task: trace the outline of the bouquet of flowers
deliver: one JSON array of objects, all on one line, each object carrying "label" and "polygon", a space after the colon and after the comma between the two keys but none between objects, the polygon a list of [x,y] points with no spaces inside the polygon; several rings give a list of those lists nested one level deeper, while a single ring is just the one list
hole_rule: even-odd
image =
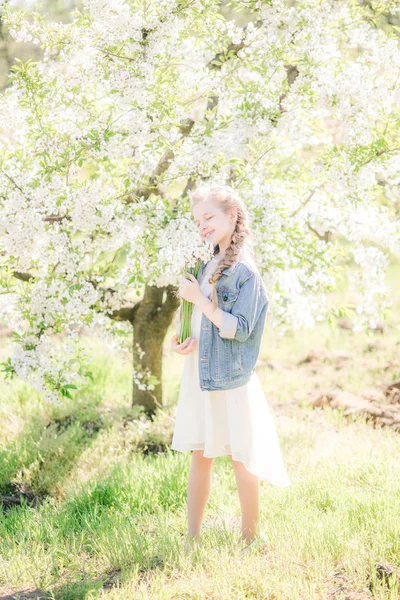
[{"label": "bouquet of flowers", "polygon": [[[180,332],[178,338],[178,343],[180,344],[188,338],[191,334],[191,320],[193,309],[193,303],[186,300],[182,299],[180,309]],[[194,267],[189,267],[185,269],[185,273],[191,273],[197,280],[203,261],[199,257],[196,262]]]}]

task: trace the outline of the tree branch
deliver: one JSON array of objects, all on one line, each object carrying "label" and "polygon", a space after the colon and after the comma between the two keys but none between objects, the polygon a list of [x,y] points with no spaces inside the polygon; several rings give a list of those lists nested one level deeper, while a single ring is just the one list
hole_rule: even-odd
[{"label": "tree branch", "polygon": [[318,186],[314,188],[303,202],[294,210],[292,214],[289,215],[290,218],[294,216],[310,201],[313,196],[315,192],[318,188],[320,186]]},{"label": "tree branch", "polygon": [[46,222],[58,222],[64,220],[72,220],[71,216],[67,215],[55,216],[51,215],[51,216],[44,217],[42,220]]},{"label": "tree branch", "polygon": [[[128,204],[136,202],[138,198],[148,199],[151,194],[159,191],[158,187],[161,177],[169,168],[175,156],[173,151],[169,150],[163,156],[154,170],[148,178],[149,183],[141,187],[130,193],[126,203]],[[245,46],[244,41],[238,44],[230,43],[226,50],[218,53],[211,59],[207,65],[208,69],[217,71],[221,69],[223,63],[227,62],[231,58],[232,52],[235,56]],[[182,135],[178,143],[183,139],[189,136],[194,125],[193,119],[186,119],[180,123],[179,129]],[[217,106],[219,99],[214,93],[210,95],[207,105],[206,112],[213,110]],[[262,23],[259,21],[255,23],[255,27],[260,27]],[[246,30],[247,24],[243,29]]]}]

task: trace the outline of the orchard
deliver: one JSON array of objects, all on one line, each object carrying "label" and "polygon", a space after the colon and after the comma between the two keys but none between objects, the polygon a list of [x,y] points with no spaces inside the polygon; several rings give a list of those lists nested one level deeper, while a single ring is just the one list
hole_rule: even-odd
[{"label": "orchard", "polygon": [[[74,395],[91,376],[90,358],[80,338],[83,331],[107,341],[125,352],[133,350],[133,401],[152,413],[162,402],[162,344],[179,303],[176,293],[179,276],[186,266],[208,257],[211,249],[201,242],[190,211],[190,192],[202,182],[228,183],[239,190],[250,212],[255,255],[270,295],[269,322],[284,332],[349,315],[354,331],[378,328],[390,304],[390,289],[384,277],[391,257],[400,257],[400,68],[399,27],[400,9],[395,1],[360,3],[353,0],[242,1],[223,3],[213,0],[85,0],[68,25],[44,19],[39,10],[21,11],[2,4],[1,19],[17,42],[31,41],[44,51],[41,61],[19,61],[10,69],[9,84],[0,98],[0,315],[13,332],[14,352],[1,366],[6,378],[23,378],[52,403]],[[329,303],[327,294],[345,279],[357,293],[355,305],[339,306]]]}]

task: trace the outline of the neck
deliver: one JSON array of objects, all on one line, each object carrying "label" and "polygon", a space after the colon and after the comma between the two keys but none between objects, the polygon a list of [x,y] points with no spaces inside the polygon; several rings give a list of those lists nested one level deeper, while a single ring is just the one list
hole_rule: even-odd
[{"label": "neck", "polygon": [[[225,248],[222,248],[218,243],[214,248],[214,257],[219,260],[223,258],[225,254]],[[247,246],[243,246],[241,250],[241,252],[242,254],[246,252],[247,250]]]},{"label": "neck", "polygon": [[215,252],[214,257],[215,258],[219,260],[222,259],[225,253],[224,249],[223,251],[218,245],[218,251]]}]

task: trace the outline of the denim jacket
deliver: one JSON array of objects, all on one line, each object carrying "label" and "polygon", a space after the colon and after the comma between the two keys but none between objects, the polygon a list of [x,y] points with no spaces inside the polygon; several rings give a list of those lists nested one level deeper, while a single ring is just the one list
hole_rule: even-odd
[{"label": "denim jacket", "polygon": [[[223,310],[221,329],[214,324],[202,313],[199,346],[199,370],[200,386],[202,390],[227,390],[241,386],[248,382],[254,372],[260,349],[265,323],[268,304],[267,290],[252,257],[243,249],[237,262],[222,271],[221,277],[216,284],[218,307]],[[203,273],[206,263],[201,266],[199,277]],[[207,298],[211,299],[211,292]]]}]

